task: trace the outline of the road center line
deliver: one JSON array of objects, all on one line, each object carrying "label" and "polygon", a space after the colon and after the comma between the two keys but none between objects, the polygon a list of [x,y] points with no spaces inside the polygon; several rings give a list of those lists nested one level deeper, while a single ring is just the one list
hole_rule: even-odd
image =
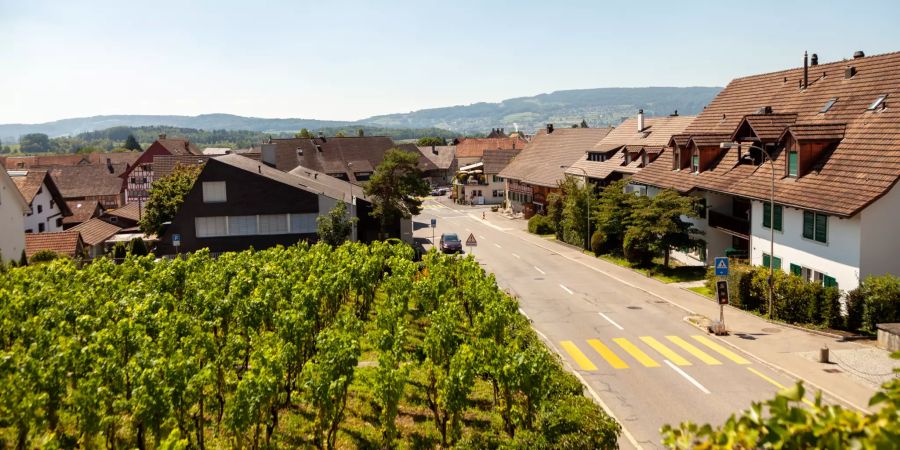
[{"label": "road center line", "polygon": [[[784,390],[786,387],[780,383],[758,371],[750,367],[747,368],[747,369],[764,380],[775,386],[780,389]],[[814,406],[814,403],[805,398],[800,399],[806,404],[810,406]]]},{"label": "road center line", "polygon": [[706,394],[710,394],[710,391],[697,381],[681,369],[673,364],[668,360],[663,360],[667,365],[699,389]]},{"label": "road center line", "polygon": [[518,259],[520,259],[520,256],[515,253],[511,253],[512,255],[513,256]]},{"label": "road center line", "polygon": [[545,272],[538,267],[536,266],[534,266],[534,269],[538,271],[540,273],[544,275],[546,274]]},{"label": "road center line", "polygon": [[613,325],[620,330],[624,330],[624,328],[618,324],[602,312],[597,313]]},{"label": "road center line", "polygon": [[559,284],[560,287],[571,295],[573,295],[573,291],[572,291],[568,288],[562,284]]}]

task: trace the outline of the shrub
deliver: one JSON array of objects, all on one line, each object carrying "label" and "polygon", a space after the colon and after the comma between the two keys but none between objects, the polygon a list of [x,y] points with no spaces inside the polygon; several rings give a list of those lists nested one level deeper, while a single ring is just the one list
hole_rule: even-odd
[{"label": "shrub", "polygon": [[30,264],[33,264],[43,262],[49,262],[59,258],[59,255],[55,252],[51,250],[40,250],[32,255],[29,261]]},{"label": "shrub", "polygon": [[131,254],[137,256],[147,256],[148,252],[147,248],[143,240],[139,237],[134,237],[136,238],[132,239],[129,245]]},{"label": "shrub", "polygon": [[847,293],[845,300],[846,304],[847,312],[844,325],[846,329],[853,331],[862,329],[865,304],[865,299],[861,287],[857,287],[857,288]]},{"label": "shrub", "polygon": [[536,214],[529,219],[528,224],[528,230],[530,233],[543,235],[548,234],[554,234],[556,230],[552,220],[548,217],[540,214]]},{"label": "shrub", "polygon": [[620,425],[609,418],[603,410],[599,409],[593,401],[583,396],[572,396],[552,404],[541,414],[540,421],[541,435],[538,444],[545,442],[552,448],[564,448],[568,449],[585,448],[616,448]]},{"label": "shrub", "polygon": [[[751,283],[753,275],[753,267],[746,265],[732,263],[729,269],[729,274],[726,278],[729,286],[729,304],[735,307],[750,311],[758,311],[760,306],[760,298],[751,295]],[[712,291],[715,291],[716,287],[715,283],[719,277],[715,275],[715,271],[713,267],[709,267],[707,271],[706,282],[706,287]]]},{"label": "shrub", "polygon": [[591,237],[590,243],[591,249],[595,255],[600,255],[601,253],[605,253],[607,249],[605,247],[607,243],[607,238],[605,234],[602,230],[595,230]]},{"label": "shrub", "polygon": [[900,322],[900,278],[889,274],[881,276],[870,276],[863,280],[860,287],[864,299],[863,318],[863,325],[864,329],[875,332],[877,323],[885,323]]},{"label": "shrub", "polygon": [[649,246],[653,237],[643,229],[632,227],[625,234],[623,246],[623,252],[626,259],[633,264],[647,266],[652,260],[653,253]]}]

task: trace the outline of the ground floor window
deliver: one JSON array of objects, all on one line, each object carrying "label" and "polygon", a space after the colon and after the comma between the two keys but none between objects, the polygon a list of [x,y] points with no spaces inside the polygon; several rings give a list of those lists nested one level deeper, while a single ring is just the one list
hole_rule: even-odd
[{"label": "ground floor window", "polygon": [[[770,255],[766,253],[763,253],[762,258],[762,265],[765,267],[769,267],[772,259]],[[778,257],[774,257],[774,267],[776,270],[780,270],[782,266],[782,260]]]}]

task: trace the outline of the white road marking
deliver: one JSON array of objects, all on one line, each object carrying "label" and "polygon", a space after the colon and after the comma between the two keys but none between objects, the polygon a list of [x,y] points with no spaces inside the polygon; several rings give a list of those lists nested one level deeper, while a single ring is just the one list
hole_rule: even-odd
[{"label": "white road marking", "polygon": [[470,228],[466,228],[466,232],[467,231],[471,232],[472,230]]},{"label": "white road marking", "polygon": [[485,236],[481,235],[479,235],[479,238],[483,240],[486,240]]},{"label": "white road marking", "polygon": [[498,244],[495,243],[494,245],[498,248],[502,248],[502,246]]},{"label": "white road marking", "polygon": [[565,286],[563,284],[559,284],[560,287],[571,295],[573,295],[573,292]]},{"label": "white road marking", "polygon": [[534,266],[535,270],[536,270],[542,274],[546,275],[544,274],[547,274],[542,270],[536,266]]},{"label": "white road marking", "polygon": [[620,330],[624,330],[624,328],[622,327],[602,312],[597,313]]},{"label": "white road marking", "polygon": [[697,381],[681,369],[673,364],[668,360],[663,360],[666,364],[699,389],[706,394],[710,394],[710,391]]},{"label": "white road marking", "polygon": [[512,257],[513,256],[518,259],[520,259],[520,256],[514,253],[512,253]]}]

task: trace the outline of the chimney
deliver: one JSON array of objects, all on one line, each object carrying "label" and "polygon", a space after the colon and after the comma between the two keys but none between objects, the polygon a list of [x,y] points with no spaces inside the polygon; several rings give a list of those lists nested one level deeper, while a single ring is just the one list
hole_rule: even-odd
[{"label": "chimney", "polygon": [[856,70],[854,66],[847,66],[844,73],[844,79],[849,79],[856,75]]},{"label": "chimney", "polygon": [[114,173],[114,169],[111,160],[111,158],[106,158],[106,163],[109,173]]},{"label": "chimney", "polygon": [[863,51],[860,50],[853,53],[853,59],[857,59],[865,57],[865,55]]},{"label": "chimney", "polygon": [[806,50],[804,53],[803,66],[803,81],[800,89],[804,89],[809,86],[808,85],[808,58]]},{"label": "chimney", "polygon": [[810,65],[813,66],[817,66],[818,64],[818,57],[816,53],[813,53],[811,56]]},{"label": "chimney", "polygon": [[165,133],[162,133],[158,135],[158,139],[161,140],[165,140],[167,136]]},{"label": "chimney", "polygon": [[644,114],[643,109],[640,109],[638,113],[637,120],[637,122],[638,132],[642,132],[644,129]]},{"label": "chimney", "polygon": [[679,116],[677,109],[675,109],[673,114],[671,114],[671,117],[675,117]]},{"label": "chimney", "polygon": [[554,127],[552,123],[548,123],[546,126],[547,133],[549,134],[553,133],[554,129]]},{"label": "chimney", "polygon": [[436,145],[432,143],[431,150],[434,155],[438,155],[438,151],[436,149]]}]

